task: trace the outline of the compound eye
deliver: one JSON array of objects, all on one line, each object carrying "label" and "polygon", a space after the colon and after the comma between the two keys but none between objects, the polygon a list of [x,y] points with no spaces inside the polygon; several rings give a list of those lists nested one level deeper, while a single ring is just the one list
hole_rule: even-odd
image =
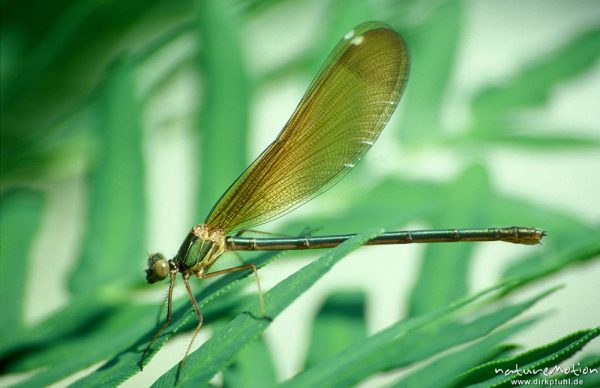
[{"label": "compound eye", "polygon": [[148,267],[146,270],[146,277],[147,281],[151,284],[165,279],[169,275],[170,271],[170,267],[168,262],[161,253],[156,253],[151,255],[148,259]]}]

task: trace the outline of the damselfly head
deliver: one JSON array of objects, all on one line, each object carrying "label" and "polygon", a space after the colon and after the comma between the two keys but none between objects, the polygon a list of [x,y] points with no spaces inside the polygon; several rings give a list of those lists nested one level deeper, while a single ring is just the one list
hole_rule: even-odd
[{"label": "damselfly head", "polygon": [[146,278],[149,284],[164,280],[169,275],[170,271],[170,267],[169,262],[165,259],[163,255],[159,253],[154,253],[149,256],[147,263],[148,268],[146,270]]}]

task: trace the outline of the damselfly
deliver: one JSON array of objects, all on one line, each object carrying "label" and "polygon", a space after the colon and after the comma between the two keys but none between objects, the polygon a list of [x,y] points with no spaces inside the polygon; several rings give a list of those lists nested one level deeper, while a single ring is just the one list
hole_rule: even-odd
[{"label": "damselfly", "polygon": [[[186,352],[185,359],[202,324],[202,315],[190,288],[189,279],[191,275],[204,279],[239,270],[253,270],[256,278],[261,306],[265,310],[255,265],[249,264],[212,272],[208,272],[217,259],[226,251],[254,250],[314,249],[334,247],[353,235],[346,235],[287,238],[250,238],[241,236],[239,232],[276,218],[302,205],[333,185],[354,167],[375,142],[398,104],[407,81],[409,66],[408,50],[404,40],[390,27],[382,23],[370,22],[358,26],[343,37],[325,63],[280,134],[228,189],[216,204],[203,224],[194,226],[187,236],[173,259],[167,261],[162,254],[155,253],[148,260],[147,279],[150,284],[170,277],[166,320],[154,337],[142,357],[142,361],[154,342],[171,320],[173,290],[177,274],[180,273],[199,322]],[[537,244],[545,234],[540,229],[524,227],[503,228],[430,230],[416,231],[388,232],[369,241],[366,245],[470,241],[505,241],[522,244]]]}]

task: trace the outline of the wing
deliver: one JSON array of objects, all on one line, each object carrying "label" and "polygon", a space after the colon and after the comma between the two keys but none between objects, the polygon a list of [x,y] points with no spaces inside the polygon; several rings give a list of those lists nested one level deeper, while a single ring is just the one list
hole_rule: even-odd
[{"label": "wing", "polygon": [[278,137],[227,190],[217,203],[205,221],[208,226],[229,232],[258,225],[278,217],[305,203],[332,186],[353,167],[373,144],[388,121],[400,98],[408,76],[409,62],[407,48],[403,40],[393,29],[382,23],[371,22],[360,25],[350,32],[339,42]]}]

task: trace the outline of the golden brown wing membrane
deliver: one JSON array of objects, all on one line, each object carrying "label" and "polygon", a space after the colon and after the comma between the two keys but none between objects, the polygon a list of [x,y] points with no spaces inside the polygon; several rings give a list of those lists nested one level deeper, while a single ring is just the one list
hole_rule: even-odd
[{"label": "golden brown wing membrane", "polygon": [[383,23],[367,23],[359,26],[345,36],[332,53],[305,95],[294,113],[277,138],[228,189],[215,206],[205,222],[212,228],[222,228],[226,232],[252,227],[281,216],[313,198],[336,182],[356,164],[376,140],[396,107],[407,79],[409,64],[406,45],[396,32]]}]

